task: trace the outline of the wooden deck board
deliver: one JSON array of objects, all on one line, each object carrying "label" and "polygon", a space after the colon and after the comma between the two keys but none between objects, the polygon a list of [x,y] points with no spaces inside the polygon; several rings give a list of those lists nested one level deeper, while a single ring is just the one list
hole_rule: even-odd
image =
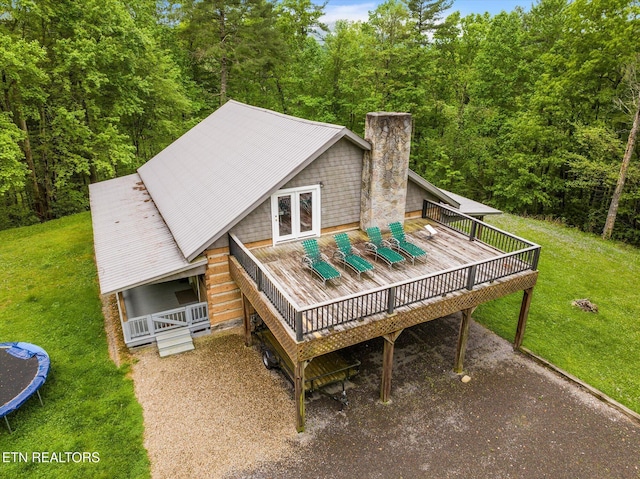
[{"label": "wooden deck board", "polygon": [[409,240],[427,252],[427,261],[417,260],[413,266],[408,258],[404,263],[390,268],[381,261],[375,262],[372,256],[365,254],[364,245],[367,239],[363,231],[350,231],[348,234],[355,249],[375,266],[373,275],[363,274],[360,279],[349,270],[344,270],[338,261],[332,261],[332,255],[336,248],[332,235],[327,235],[318,239],[321,251],[330,259],[330,263],[341,272],[342,277],[339,281],[329,282],[325,285],[302,264],[303,250],[299,242],[288,243],[281,245],[257,248],[251,250],[254,255],[279,282],[279,283],[299,306],[304,307],[366,291],[398,282],[488,259],[499,256],[500,252],[482,243],[469,240],[466,236],[439,225],[434,225],[438,232],[433,238],[428,238],[423,226],[431,223],[423,218],[406,221],[405,228]]}]

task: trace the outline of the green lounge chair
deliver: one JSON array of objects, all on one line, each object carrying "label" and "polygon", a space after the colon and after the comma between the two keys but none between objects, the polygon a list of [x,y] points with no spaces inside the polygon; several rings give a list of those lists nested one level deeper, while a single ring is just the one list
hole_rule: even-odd
[{"label": "green lounge chair", "polygon": [[376,262],[379,257],[388,264],[390,269],[394,264],[404,262],[404,257],[391,249],[391,244],[384,240],[378,227],[371,227],[366,230],[370,241],[365,244],[365,251],[374,255]]},{"label": "green lounge chair", "polygon": [[405,233],[402,224],[399,222],[395,222],[388,225],[391,231],[392,237],[389,241],[394,249],[404,254],[411,259],[413,265],[415,263],[415,259],[420,258],[426,261],[427,257],[427,253],[413,243],[407,241]]},{"label": "green lounge chair", "polygon": [[305,251],[305,255],[303,258],[303,264],[306,266],[322,280],[325,286],[326,281],[341,278],[341,273],[328,263],[328,258],[321,253],[316,239],[310,239],[302,242],[303,247]]},{"label": "green lounge chair", "polygon": [[357,254],[355,250],[353,249],[349,238],[346,233],[340,233],[333,236],[338,249],[334,254],[333,257],[338,259],[343,265],[343,267],[350,267],[357,275],[360,280],[361,273],[372,271],[374,267],[372,264]]}]

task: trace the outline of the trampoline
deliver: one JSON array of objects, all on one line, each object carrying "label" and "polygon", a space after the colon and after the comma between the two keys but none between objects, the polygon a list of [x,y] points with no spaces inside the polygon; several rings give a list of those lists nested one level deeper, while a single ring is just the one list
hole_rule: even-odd
[{"label": "trampoline", "polygon": [[32,395],[37,394],[42,405],[42,399],[38,390],[45,383],[50,367],[49,355],[41,348],[30,343],[18,342],[0,343],[0,417],[4,417],[7,427],[12,432],[6,415],[20,408]]}]

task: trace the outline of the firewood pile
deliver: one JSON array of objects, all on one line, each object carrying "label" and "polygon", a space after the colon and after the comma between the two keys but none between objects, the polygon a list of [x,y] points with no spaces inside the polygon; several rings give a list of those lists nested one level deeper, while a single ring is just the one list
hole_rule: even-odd
[{"label": "firewood pile", "polygon": [[579,300],[574,300],[572,303],[573,306],[578,307],[584,311],[594,313],[598,313],[598,306],[593,303],[588,299],[577,299]]}]

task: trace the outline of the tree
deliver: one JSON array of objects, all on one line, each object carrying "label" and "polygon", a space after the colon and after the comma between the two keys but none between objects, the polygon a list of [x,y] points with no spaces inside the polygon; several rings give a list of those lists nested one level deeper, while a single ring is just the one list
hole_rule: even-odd
[{"label": "tree", "polygon": [[611,237],[613,230],[623,189],[626,181],[627,173],[635,145],[638,132],[640,125],[640,83],[637,78],[635,66],[629,68],[629,75],[632,90],[636,92],[634,104],[635,112],[633,121],[619,173],[615,190],[612,197],[605,224],[602,234],[602,238],[606,240]]},{"label": "tree", "polygon": [[281,0],[276,6],[277,24],[287,42],[296,46],[298,50],[303,50],[308,37],[312,34],[320,34],[320,32],[328,32],[328,27],[319,20],[324,14],[325,3],[321,5],[315,5],[309,0]]},{"label": "tree", "polygon": [[414,26],[415,32],[422,45],[429,43],[429,35],[438,30],[442,24],[441,21],[443,12],[452,6],[454,0],[405,0]]},{"label": "tree", "polygon": [[230,95],[242,100],[256,102],[255,96],[259,97],[263,105],[274,98],[271,94],[264,95],[263,91],[273,76],[273,72],[281,57],[282,43],[279,32],[275,27],[274,3],[264,0],[189,0],[182,5],[181,32],[194,61],[193,77],[206,87],[217,99],[218,106],[222,106]]},{"label": "tree", "polygon": [[374,68],[370,78],[375,94],[379,99],[378,109],[403,110],[410,111],[414,103],[415,96],[412,91],[416,84],[414,80],[419,73],[411,55],[412,51],[410,13],[406,5],[398,0],[387,0],[369,14],[369,20],[364,30],[375,38],[375,47],[370,53],[370,62]]},{"label": "tree", "polygon": [[26,168],[22,161],[24,155],[18,144],[24,140],[23,133],[11,120],[8,113],[4,112],[0,114],[0,196],[13,188],[21,188],[24,184],[26,173]]},{"label": "tree", "polygon": [[[2,93],[0,108],[3,123],[10,120],[22,134],[16,136],[14,127],[3,128],[3,165],[8,168],[5,178],[13,177],[11,187],[0,190],[0,207],[23,212],[13,215],[19,225],[21,218],[32,218],[31,210],[42,221],[88,208],[88,183],[129,172],[180,133],[191,108],[181,83],[181,74],[170,53],[157,47],[160,29],[154,0],[87,0],[83,2],[42,0],[20,1],[2,2],[3,13],[0,17],[0,66]],[[15,160],[23,161],[26,173],[24,184],[16,180]],[[16,156],[14,147],[20,148],[21,154]]]},{"label": "tree", "polygon": [[326,103],[322,86],[322,73],[324,50],[317,40],[324,33],[329,31],[327,26],[319,21],[324,13],[324,5],[315,5],[309,0],[282,0],[275,6],[276,22],[276,27],[282,39],[280,58],[274,70],[274,78],[278,101],[278,109],[285,113],[294,113],[302,117],[324,119],[325,109],[320,106]]},{"label": "tree", "polygon": [[[0,68],[2,91],[1,111],[5,113],[3,120],[13,119],[14,124],[21,131],[21,135],[16,135],[13,128],[6,127],[4,138],[6,151],[5,162],[13,163],[18,158],[15,154],[16,148],[20,148],[22,153],[19,157],[26,162],[29,180],[29,202],[40,218],[46,217],[47,206],[41,183],[39,179],[32,147],[32,142],[28,121],[38,117],[38,112],[46,99],[45,86],[48,78],[42,67],[46,51],[35,41],[22,38],[19,28],[19,16],[11,12],[0,25]],[[8,179],[13,177],[13,186],[18,186],[15,182],[16,164],[13,168],[8,169],[14,173],[6,173]]]}]

